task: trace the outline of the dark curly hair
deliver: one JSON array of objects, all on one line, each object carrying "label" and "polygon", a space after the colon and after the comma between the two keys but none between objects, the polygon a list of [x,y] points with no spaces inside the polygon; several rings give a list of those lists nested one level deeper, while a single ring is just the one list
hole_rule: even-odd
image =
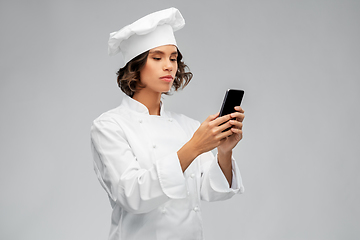
[{"label": "dark curly hair", "polygon": [[[122,68],[121,67],[117,73],[117,81],[118,85],[123,92],[132,98],[137,89],[146,87],[141,84],[140,77],[140,71],[145,65],[148,57],[149,51],[146,51],[133,59],[129,62]],[[183,89],[190,81],[194,75],[189,71],[185,71],[190,69],[188,67],[182,60],[183,56],[178,49],[177,63],[178,67],[172,87],[176,91],[179,89]]]}]

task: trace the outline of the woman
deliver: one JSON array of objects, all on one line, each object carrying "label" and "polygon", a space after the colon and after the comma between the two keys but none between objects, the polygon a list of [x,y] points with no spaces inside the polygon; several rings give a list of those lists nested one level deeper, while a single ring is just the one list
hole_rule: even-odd
[{"label": "woman", "polygon": [[[91,134],[95,171],[101,184],[108,194],[113,209],[109,240],[127,239],[203,239],[200,205],[200,200],[213,201],[228,199],[236,193],[243,192],[243,188],[240,173],[232,156],[232,150],[242,138],[242,122],[245,113],[240,107],[236,107],[231,115],[220,117],[216,114],[210,116],[201,124],[183,115],[166,111],[161,100],[162,94],[170,91],[172,87],[176,90],[183,87],[191,80],[192,74],[185,71],[186,66],[182,61],[182,56],[177,47],[173,32],[183,27],[185,22],[179,11],[175,7],[148,15],[110,35],[109,50],[110,55],[121,52],[124,58],[125,66],[118,71],[118,84],[126,95],[120,106],[101,115],[93,123]],[[216,157],[209,151],[217,147]],[[230,127],[229,131],[223,131]]]}]

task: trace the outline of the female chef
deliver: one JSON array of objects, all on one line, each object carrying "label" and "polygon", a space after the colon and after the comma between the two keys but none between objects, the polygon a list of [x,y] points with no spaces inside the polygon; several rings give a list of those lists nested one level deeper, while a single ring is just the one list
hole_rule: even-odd
[{"label": "female chef", "polygon": [[[216,114],[210,116],[201,124],[183,115],[167,111],[161,101],[162,94],[170,91],[172,87],[176,90],[184,86],[190,81],[192,74],[184,71],[186,66],[183,62],[174,37],[174,32],[184,26],[185,22],[179,11],[173,7],[146,16],[116,32],[110,34],[109,47],[109,54],[123,53],[125,65],[118,71],[118,82],[125,95],[120,106],[104,113],[94,121],[91,130],[91,142],[94,159],[94,169],[101,184],[108,194],[112,208],[111,226],[109,239],[113,240],[194,239],[203,239],[200,200],[213,201],[229,199],[235,194],[244,192],[239,170],[232,156],[232,150],[242,138],[242,122],[244,118],[244,112],[240,107],[236,107],[231,115],[220,117]],[[217,147],[216,157],[209,151]],[[229,131],[223,131],[230,127]]]}]

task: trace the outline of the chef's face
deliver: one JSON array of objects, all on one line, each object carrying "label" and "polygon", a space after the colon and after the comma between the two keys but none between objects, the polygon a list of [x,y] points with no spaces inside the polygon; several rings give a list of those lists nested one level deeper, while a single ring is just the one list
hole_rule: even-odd
[{"label": "chef's face", "polygon": [[140,71],[140,82],[146,87],[142,90],[149,91],[158,93],[162,93],[170,91],[172,85],[177,71],[177,55],[178,57],[177,47],[173,45],[165,45],[163,46],[157,47],[150,50],[147,59],[145,66]]}]

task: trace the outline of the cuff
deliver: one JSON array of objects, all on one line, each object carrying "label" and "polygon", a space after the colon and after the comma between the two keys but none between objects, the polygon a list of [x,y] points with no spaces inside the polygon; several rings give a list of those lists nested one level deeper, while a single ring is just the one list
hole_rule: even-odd
[{"label": "cuff", "polygon": [[242,182],[241,175],[235,160],[232,157],[232,179],[231,188],[229,188],[229,184],[218,163],[217,159],[217,155],[215,156],[215,160],[211,165],[209,171],[210,184],[213,189],[218,192],[231,192],[238,193],[238,192],[242,193],[244,192],[244,188],[242,184]]},{"label": "cuff", "polygon": [[186,183],[184,175],[178,157],[177,153],[173,153],[163,158],[158,159],[156,163],[156,167],[159,179],[160,184],[163,191],[169,198],[176,199],[181,199],[187,197]]}]

